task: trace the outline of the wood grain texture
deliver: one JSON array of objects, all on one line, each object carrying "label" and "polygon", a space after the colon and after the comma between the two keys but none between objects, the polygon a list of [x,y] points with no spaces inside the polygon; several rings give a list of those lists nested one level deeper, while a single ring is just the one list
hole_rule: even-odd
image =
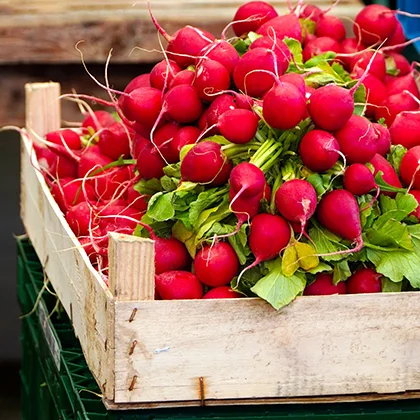
[{"label": "wood grain texture", "polygon": [[[21,170],[21,215],[25,228],[49,279],[72,322],[76,334],[79,339],[88,364],[104,394],[108,398],[113,399],[113,360],[114,352],[113,315],[113,297],[97,272],[92,267],[87,256],[67,224],[58,206],[55,202],[40,172],[36,169],[37,163],[29,140],[23,134],[22,139]],[[33,85],[28,88],[29,120],[33,126],[40,130],[37,134],[42,135],[47,131],[55,128],[45,116],[59,114],[52,108],[59,106],[59,102],[53,100],[58,91],[54,85],[37,86]],[[43,90],[51,89],[50,94],[36,93],[39,88]],[[32,98],[43,98],[40,103]]]},{"label": "wood grain texture", "polygon": [[153,300],[155,291],[155,282],[154,277],[155,273],[154,262],[154,241],[149,239],[115,233],[109,233],[109,288],[114,297],[119,301],[130,301]]},{"label": "wood grain texture", "polygon": [[[113,49],[113,62],[154,62],[160,59],[161,53],[136,50],[131,54],[133,47],[137,46],[147,50],[159,49],[157,35],[148,13],[145,0],[134,2],[130,0],[43,0],[39,1],[29,0],[0,0],[0,37],[2,44],[0,51],[0,63],[51,63],[80,62],[80,55],[75,49],[76,42],[85,40],[83,47],[85,58],[88,62],[104,62],[111,48]],[[171,34],[181,27],[191,24],[219,35],[224,26],[231,21],[238,7],[244,0],[152,0],[151,4],[154,13],[163,27]],[[360,0],[342,0],[332,13],[344,17],[354,18],[363,5]],[[287,0],[275,0],[271,2],[281,14],[287,11]],[[333,3],[325,0],[311,1],[324,9]]]},{"label": "wood grain texture", "polygon": [[[414,293],[353,295],[299,298],[289,306],[277,312],[264,302],[254,299],[191,301],[116,302],[115,327],[116,336],[115,383],[115,403],[167,403],[183,401],[213,400],[216,404],[221,400],[287,398],[375,393],[397,393],[420,390],[420,294]],[[203,393],[198,384],[203,377]],[[130,349],[135,341],[137,345],[130,355]],[[136,314],[133,320],[131,315],[135,308]]]}]

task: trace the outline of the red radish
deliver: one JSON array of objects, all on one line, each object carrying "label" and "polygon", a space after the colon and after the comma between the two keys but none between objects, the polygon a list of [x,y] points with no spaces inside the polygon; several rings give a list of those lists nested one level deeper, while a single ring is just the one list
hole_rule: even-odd
[{"label": "red radish", "polygon": [[39,165],[42,170],[46,171],[48,175],[52,176],[54,178],[60,179],[65,177],[76,178],[77,176],[77,165],[75,162],[64,156],[59,156],[48,148],[39,146],[34,143],[33,145],[35,150]]},{"label": "red radish", "polygon": [[[204,132],[209,126],[209,125],[207,121],[207,117],[210,108],[206,108],[199,118],[196,123],[197,126],[200,130],[200,132]],[[206,133],[209,135],[215,134],[217,133],[213,133],[214,129],[211,133]]]},{"label": "red radish", "polygon": [[341,49],[341,54],[343,55],[339,55],[339,58],[342,63],[347,70],[351,70],[352,64],[354,57],[352,56],[344,56],[347,54],[353,54],[357,52],[361,51],[365,48],[364,47],[360,42],[358,42],[356,38],[347,38],[342,41],[340,45]]},{"label": "red radish", "polygon": [[147,73],[146,74],[142,74],[136,77],[132,80],[129,83],[124,90],[125,93],[129,93],[136,89],[140,88],[141,87],[151,87],[150,82],[150,75],[151,74]]},{"label": "red radish", "polygon": [[183,84],[192,85],[195,77],[195,71],[187,69],[184,69],[177,73],[173,78],[169,85],[169,89],[173,88],[175,86]]},{"label": "red radish", "polygon": [[391,140],[394,145],[400,144],[406,148],[411,148],[420,145],[420,114],[416,113],[406,112],[401,112],[396,116],[394,121],[389,129]]},{"label": "red radish", "polygon": [[151,144],[150,139],[137,134],[136,134],[133,139],[133,157],[135,157],[135,159],[138,155],[146,145]]},{"label": "red radish", "polygon": [[409,73],[409,74],[402,76],[396,77],[392,77],[386,84],[387,91],[388,95],[398,94],[404,91],[408,91],[412,93],[415,97],[420,98],[419,90],[417,86],[416,80],[413,75],[414,74]]},{"label": "red radish", "polygon": [[74,130],[70,129],[65,129],[63,130],[59,130],[46,134],[46,139],[48,142],[56,144],[62,146],[66,146],[70,149],[75,150],[80,149],[82,146],[79,133],[78,135]]},{"label": "red radish", "polygon": [[311,94],[308,106],[309,113],[313,121],[318,128],[328,131],[335,131],[343,128],[353,114],[354,108],[354,103],[353,96],[350,91],[336,85],[330,84],[317,89]]},{"label": "red radish", "polygon": [[220,117],[218,124],[217,124],[221,134],[229,141],[236,144],[245,144],[252,140],[257,132],[259,119],[254,112],[244,109],[235,109],[224,112]]},{"label": "red radish", "polygon": [[420,221],[420,190],[412,190],[414,189],[410,190],[410,194],[415,198],[418,204],[417,208],[411,213],[410,212],[410,216],[414,216],[418,218]]},{"label": "red radish", "polygon": [[253,110],[254,100],[249,96],[242,94],[236,94],[235,97],[235,102],[238,108],[250,110]]},{"label": "red radish", "polygon": [[343,179],[343,185],[345,189],[351,193],[356,196],[367,194],[374,189],[377,188],[373,174],[369,168],[363,164],[359,163],[354,163],[346,168]]},{"label": "red radish", "polygon": [[199,280],[207,286],[214,287],[223,286],[229,284],[238,273],[239,267],[239,260],[232,246],[226,242],[217,242],[212,245],[205,245],[200,249],[195,258],[193,264],[195,273]]},{"label": "red radish", "polygon": [[70,227],[76,236],[88,236],[92,223],[91,219],[92,217],[90,208],[86,202],[81,202],[70,208],[66,213],[65,217]]},{"label": "red radish", "polygon": [[225,237],[232,236],[237,233],[243,224],[248,222],[255,216],[256,216],[260,208],[260,202],[264,195],[264,191],[257,195],[253,196],[249,198],[243,197],[237,192],[232,188],[231,188],[229,192],[229,197],[231,210],[234,213],[238,220],[235,230],[232,234],[225,235]]},{"label": "red radish", "polygon": [[78,168],[78,178],[84,178],[88,174],[92,173],[98,169],[102,168],[111,163],[112,163],[112,159],[110,159],[91,147],[84,152],[81,156]]},{"label": "red radish", "polygon": [[[141,219],[141,214],[135,209],[127,206],[126,204],[122,205],[112,203],[101,207],[98,210],[97,216],[102,233],[105,234],[109,232],[116,231],[121,233],[132,234],[137,225],[137,220]],[[105,241],[107,241],[107,236]]]},{"label": "red radish", "polygon": [[321,130],[312,130],[305,135],[300,142],[299,153],[304,165],[312,171],[317,172],[323,172],[332,168],[337,161],[339,157],[338,151],[341,149],[338,142],[334,136],[328,132]]},{"label": "red radish", "polygon": [[283,130],[294,128],[304,118],[306,110],[306,100],[297,87],[289,83],[276,82],[276,83],[265,95],[263,101],[263,115],[264,119],[271,127]]},{"label": "red radish", "polygon": [[172,140],[169,144],[169,151],[171,158],[175,158],[174,161],[176,162],[180,160],[180,156],[179,155],[182,147],[188,144],[195,144],[201,133],[201,130],[196,127],[192,126],[186,126],[179,129],[174,136]]},{"label": "red radish", "polygon": [[171,144],[175,136],[180,129],[180,125],[170,120],[154,132],[153,139],[154,143],[160,151],[165,159],[170,163],[176,163],[179,159],[179,153],[173,153],[171,148]]},{"label": "red radish", "polygon": [[263,1],[250,1],[240,6],[234,15],[232,28],[237,36],[240,36],[246,33],[257,30],[264,23],[278,16],[276,11],[273,6]]},{"label": "red radish", "polygon": [[52,195],[62,211],[64,212],[72,206],[73,206],[87,200],[93,200],[95,197],[95,192],[90,184],[85,184],[83,192],[82,185],[82,180],[80,180],[69,178],[61,178],[52,184],[51,191]]},{"label": "red radish", "polygon": [[118,167],[116,168],[108,169],[105,171],[94,176],[91,182],[97,196],[101,200],[111,200],[114,196],[124,194],[129,180],[129,172],[127,167]]},{"label": "red radish", "polygon": [[305,97],[306,93],[306,86],[304,77],[300,74],[291,72],[293,73],[282,74],[284,75],[280,76],[279,81],[282,82],[289,83],[295,86],[299,90],[301,94]]},{"label": "red radish", "polygon": [[234,97],[229,94],[222,94],[217,96],[210,105],[207,112],[206,117],[207,122],[209,127],[210,126],[218,125],[217,124],[221,115],[228,110],[232,110],[237,108]]},{"label": "red radish", "polygon": [[134,90],[127,96],[122,96],[120,103],[121,110],[125,117],[130,121],[137,122],[147,128],[153,127],[161,111],[162,105],[162,92],[158,89],[151,87],[143,87]]},{"label": "red radish", "polygon": [[237,292],[233,290],[228,286],[220,286],[215,288],[214,288],[207,292],[203,297],[203,299],[219,299],[236,298],[240,298],[244,296]]},{"label": "red radish", "polygon": [[186,271],[177,270],[173,271],[169,271],[155,276],[155,285],[157,292],[161,299],[165,300],[192,299],[201,299],[203,295],[203,287],[202,285],[195,275]]},{"label": "red radish", "polygon": [[350,276],[346,282],[347,286],[347,294],[373,293],[377,293],[382,292],[382,275],[378,273],[372,268],[360,268],[351,276]]},{"label": "red radish", "polygon": [[333,275],[328,273],[318,273],[314,282],[309,285],[305,289],[303,294],[307,296],[324,295],[342,294],[346,294],[346,282],[340,282],[336,285],[333,284]]},{"label": "red radish", "polygon": [[405,43],[406,39],[402,24],[397,20],[396,26],[394,32],[390,35],[385,43],[385,46],[400,46],[392,49],[394,52],[399,53],[405,48],[398,45]]},{"label": "red radish", "polygon": [[176,270],[182,270],[187,269],[190,261],[189,255],[185,246],[182,242],[172,237],[170,238],[163,238],[155,237],[155,258],[155,270],[156,274],[162,274],[160,273]]},{"label": "red radish", "polygon": [[348,163],[366,163],[376,154],[376,146],[378,135],[374,128],[373,124],[365,118],[354,114],[342,128],[335,132],[335,136],[340,146],[340,149],[347,159]]},{"label": "red radish", "polygon": [[218,40],[203,49],[201,52],[202,55],[223,65],[231,76],[236,65],[239,60],[239,55],[233,45],[226,41],[222,40]]},{"label": "red radish", "polygon": [[391,144],[391,136],[390,132],[387,128],[380,124],[376,123],[373,124],[375,130],[379,136],[379,137],[376,143],[376,150],[379,155],[385,156],[389,153]]},{"label": "red radish", "polygon": [[399,53],[391,51],[387,53],[388,58],[390,58],[393,60],[398,71],[398,76],[404,76],[412,72],[411,66],[409,62],[406,57]]},{"label": "red radish", "polygon": [[385,6],[378,4],[372,4],[363,8],[358,14],[355,19],[354,26],[354,32],[357,39],[362,41],[364,44],[369,46],[383,42],[393,34],[397,24],[397,20],[392,10]]},{"label": "red radish", "polygon": [[230,173],[229,182],[230,180],[230,186],[233,192],[236,193],[237,197],[241,196],[243,198],[252,198],[257,196],[262,197],[266,184],[264,173],[258,167],[251,163],[247,162],[242,162],[234,167]]},{"label": "red radish", "polygon": [[316,24],[315,33],[316,37],[329,37],[334,39],[340,43],[343,41],[346,35],[346,30],[344,25],[340,18],[332,15],[322,15],[318,20]]},{"label": "red radish", "polygon": [[145,195],[141,195],[139,192],[134,189],[134,186],[132,186],[128,188],[127,193],[127,200],[130,206],[131,207],[135,209],[139,212],[144,212],[147,210],[148,202],[150,196]]},{"label": "red radish", "polygon": [[407,186],[411,186],[415,189],[420,189],[420,146],[415,146],[408,150],[404,156],[401,162],[400,171],[400,175],[402,180]]},{"label": "red radish", "polygon": [[317,22],[323,15],[323,13],[321,9],[317,6],[313,4],[304,4],[300,10],[300,14],[299,17],[312,20],[312,21]]},{"label": "red radish", "polygon": [[176,74],[182,70],[175,61],[171,60],[163,60],[156,64],[152,69],[150,73],[150,86],[163,91],[164,87],[168,88],[169,85],[173,80]]},{"label": "red radish", "polygon": [[277,209],[282,216],[289,221],[294,222],[300,222],[302,234],[304,233],[307,222],[315,212],[317,204],[317,195],[315,190],[311,184],[307,181],[298,179],[295,179],[284,182],[277,190],[275,196],[275,204]]},{"label": "red radish", "polygon": [[271,196],[272,192],[270,187],[268,183],[266,182],[262,198],[266,200],[268,202],[270,202],[271,198]]},{"label": "red radish", "polygon": [[[383,54],[372,51],[364,51],[364,52],[355,56],[352,62],[351,68],[352,72],[359,76],[364,73],[370,63],[370,68],[368,73],[373,75],[379,79],[379,80],[384,81],[386,73],[386,64],[385,59]],[[372,59],[373,55],[375,57]]]},{"label": "red radish", "polygon": [[306,31],[304,38],[302,42],[302,47],[305,47],[308,43],[312,43],[317,37],[313,34],[310,33]]},{"label": "red radish", "polygon": [[137,168],[139,172],[141,177],[147,180],[155,178],[160,179],[164,174],[162,169],[166,166],[166,162],[162,158],[157,149],[150,143],[149,143],[144,146],[136,157],[137,161]]},{"label": "red radish", "polygon": [[294,14],[290,13],[285,15],[275,17],[269,20],[262,25],[256,32],[260,35],[273,37],[274,33],[277,41],[282,41],[286,37],[293,38],[300,42],[302,41],[302,31],[299,19]]},{"label": "red radish", "polygon": [[236,87],[251,97],[262,97],[274,84],[275,80],[272,73],[279,76],[283,74],[287,68],[288,62],[284,56],[278,54],[274,51],[264,48],[255,48],[245,53],[241,58],[235,68],[233,75],[233,79]]},{"label": "red radish", "polygon": [[[376,153],[370,161],[374,168],[374,173],[375,177],[380,170],[383,174],[382,177],[385,182],[394,187],[398,188],[402,188],[402,186],[398,176],[391,164],[382,156]],[[387,192],[383,194],[395,197],[396,193]]]},{"label": "red radish", "polygon": [[115,118],[108,111],[95,111],[92,116],[90,113],[86,116],[82,123],[82,127],[86,129],[91,128],[96,132],[103,128],[105,128],[115,123]]},{"label": "red radish", "polygon": [[404,111],[416,111],[419,107],[418,103],[408,94],[402,92],[387,97],[375,111],[375,116],[377,120],[384,118],[386,123],[388,127],[390,127],[398,114]]},{"label": "red radish", "polygon": [[229,89],[230,83],[230,75],[226,68],[220,62],[208,59],[200,60],[200,61],[196,69],[196,76],[193,85],[197,90],[201,98],[210,102],[216,98],[216,93]]},{"label": "red radish", "polygon": [[114,124],[106,128],[100,132],[99,137],[99,142],[98,144],[100,152],[105,156],[109,157],[113,160],[116,160],[122,156],[127,159],[130,155],[130,139],[132,140],[135,135],[134,131],[130,128],[124,125],[120,122],[115,122]]},{"label": "red radish", "polygon": [[303,50],[303,59],[305,62],[315,56],[331,51],[331,52],[340,53],[341,49],[339,42],[330,37],[324,36],[323,37],[319,37],[312,40],[307,43],[306,44]]},{"label": "red radish", "polygon": [[211,141],[203,141],[192,147],[184,157],[181,163],[181,174],[184,181],[196,182],[210,185],[211,186],[217,186],[225,184],[229,177],[230,172],[232,168],[232,163],[223,153],[221,149],[221,145]]},{"label": "red radish", "polygon": [[367,74],[363,82],[366,92],[366,101],[367,105],[365,114],[369,117],[374,117],[376,109],[387,97],[387,90],[385,86],[378,78],[371,74]]},{"label": "red radish", "polygon": [[334,234],[349,241],[355,242],[356,245],[354,249],[350,249],[346,251],[338,251],[335,255],[361,251],[363,247],[362,231],[358,204],[353,194],[346,190],[338,189],[330,192],[323,196],[318,205],[317,214],[317,219],[323,226]]},{"label": "red radish", "polygon": [[292,55],[289,49],[284,42],[273,39],[269,36],[263,36],[253,41],[249,47],[249,49],[264,48],[268,49],[275,52],[279,56],[284,58],[287,62],[290,62]]},{"label": "red radish", "polygon": [[187,84],[183,84],[174,87],[169,90],[165,97],[165,108],[169,116],[178,123],[191,123],[199,118],[203,110],[202,103],[198,92],[196,88]]}]

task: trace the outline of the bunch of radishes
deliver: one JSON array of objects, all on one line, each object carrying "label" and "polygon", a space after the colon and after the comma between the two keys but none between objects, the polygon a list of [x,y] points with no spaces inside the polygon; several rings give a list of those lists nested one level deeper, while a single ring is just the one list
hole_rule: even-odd
[{"label": "bunch of radishes", "polygon": [[[354,20],[354,38],[347,38],[342,21],[315,6],[300,3],[281,17],[271,5],[259,0],[242,5],[219,39],[203,30],[188,25],[169,37],[151,13],[152,20],[168,44],[161,61],[147,74],[135,77],[121,93],[104,85],[111,101],[99,100],[115,112],[91,111],[84,105],[86,116],[81,127],[49,133],[34,149],[57,203],[93,263],[107,279],[107,234],[111,231],[148,236],[156,241],[156,297],[164,299],[222,298],[258,295],[279,309],[301,294],[363,293],[418,288],[420,283],[404,265],[420,268],[419,230],[420,168],[420,114],[416,71],[400,53],[406,39],[395,12],[381,5],[366,6]],[[230,25],[236,36],[228,40]]]}]

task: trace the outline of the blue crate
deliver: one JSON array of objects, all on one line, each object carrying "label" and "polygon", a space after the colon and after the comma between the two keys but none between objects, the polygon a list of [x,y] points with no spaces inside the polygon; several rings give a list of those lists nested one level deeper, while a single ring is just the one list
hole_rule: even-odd
[{"label": "blue crate", "polygon": [[[404,32],[408,39],[412,39],[416,38],[420,36],[420,18],[411,17],[400,15],[397,16],[403,26]],[[397,9],[414,14],[420,15],[420,0],[397,0]],[[414,45],[418,53],[420,53],[420,41],[416,41]]]}]

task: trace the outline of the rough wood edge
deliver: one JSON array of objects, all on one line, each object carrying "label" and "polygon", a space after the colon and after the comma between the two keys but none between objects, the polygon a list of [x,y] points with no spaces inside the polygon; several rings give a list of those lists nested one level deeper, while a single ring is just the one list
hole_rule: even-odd
[{"label": "rough wood edge", "polygon": [[154,300],[154,294],[155,284],[154,277],[155,273],[154,262],[154,241],[146,238],[141,238],[134,236],[115,233],[109,233],[109,287],[111,292],[118,301],[127,301]]}]

